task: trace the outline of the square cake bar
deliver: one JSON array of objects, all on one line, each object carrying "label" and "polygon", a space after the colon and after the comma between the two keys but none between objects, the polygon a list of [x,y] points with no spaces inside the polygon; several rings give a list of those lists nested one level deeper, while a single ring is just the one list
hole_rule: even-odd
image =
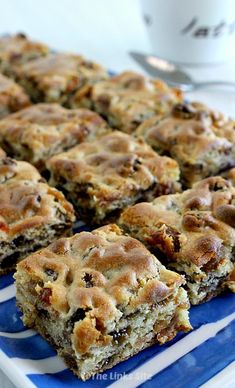
[{"label": "square cake bar", "polygon": [[179,273],[184,274],[186,278],[189,297],[192,304],[197,304],[208,300],[215,296],[228,287],[235,292],[235,201],[235,188],[231,186],[230,182],[220,177],[211,177],[197,183],[190,189],[182,193],[158,197],[151,203],[141,203],[129,208],[122,213],[119,222],[125,231],[141,241],[154,252],[158,252],[162,262],[169,268],[173,269]]},{"label": "square cake bar", "polygon": [[135,139],[131,136],[118,131],[115,131],[92,142],[85,142],[75,147],[64,153],[56,155],[47,161],[47,167],[51,174],[50,184],[62,190],[74,205],[80,216],[92,222],[97,223],[104,221],[106,217],[114,217],[125,207],[136,202],[141,199],[146,198],[150,200],[158,195],[174,192],[179,189],[179,169],[177,163],[172,159],[160,156],[151,149],[151,147],[144,143],[142,139]]},{"label": "square cake bar", "polygon": [[235,121],[229,120],[221,114],[215,111],[212,111],[204,105],[199,103],[183,103],[175,105],[170,114],[163,116],[157,116],[150,118],[137,128],[136,135],[144,138],[146,142],[152,146],[158,153],[170,155],[173,158],[178,161],[182,176],[182,181],[187,187],[191,187],[193,183],[212,175],[216,175],[221,171],[235,165]]},{"label": "square cake bar", "polygon": [[26,325],[35,329],[54,346],[74,373],[84,380],[113,366],[155,343],[163,344],[171,339],[180,331],[187,331],[191,328],[188,317],[189,304],[186,291],[181,287],[185,280],[179,275],[168,270],[138,241],[123,234],[116,225],[108,225],[92,232],[82,232],[70,238],[62,238],[43,249],[29,256],[17,266],[16,278],[17,296],[17,303],[23,314],[23,320]]},{"label": "square cake bar", "polygon": [[137,73],[131,72],[124,72],[107,80],[95,84],[92,89],[92,100],[95,110],[106,118],[111,126],[125,132],[130,133],[145,120],[157,114],[164,114],[169,111],[172,105],[182,100],[182,94],[179,90],[170,88],[162,81],[158,80],[149,80]]},{"label": "square cake bar", "polygon": [[28,106],[31,105],[30,99],[21,86],[15,83],[15,82],[8,78],[0,74],[0,119],[1,119],[6,116],[13,112],[15,112]]},{"label": "square cake bar", "polygon": [[66,150],[85,140],[91,140],[96,138],[96,136],[106,133],[108,130],[108,124],[96,113],[86,109],[74,109],[69,110],[57,104],[43,104],[36,104],[28,108],[11,115],[0,121],[0,145],[4,148],[8,155],[20,160],[26,160],[33,164],[42,171],[45,166],[46,159],[58,153]]},{"label": "square cake bar", "polygon": [[14,76],[15,71],[19,65],[27,62],[31,60],[48,54],[49,50],[48,46],[44,44],[30,40],[25,34],[19,33],[14,35],[7,35],[0,37],[0,72],[1,72],[9,76]]},{"label": "square cake bar", "polygon": [[5,156],[3,150],[0,153],[0,256],[0,275],[8,272],[13,269],[18,261],[34,251],[47,245],[57,238],[70,233],[74,219],[73,207],[70,203],[66,201],[62,193],[48,186],[35,168],[26,162],[18,162]]},{"label": "square cake bar", "polygon": [[56,102],[70,108],[76,108],[81,105],[81,100],[83,106],[89,107],[90,103],[90,93],[92,85],[97,82],[108,77],[107,72],[99,65],[86,59],[79,55],[63,53],[51,53],[45,57],[31,61],[19,67],[16,74],[17,80],[26,90],[34,103],[41,102]]}]

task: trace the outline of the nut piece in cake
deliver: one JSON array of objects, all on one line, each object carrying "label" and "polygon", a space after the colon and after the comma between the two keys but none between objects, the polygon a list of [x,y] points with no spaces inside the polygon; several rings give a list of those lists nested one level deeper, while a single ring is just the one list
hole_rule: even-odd
[{"label": "nut piece in cake", "polygon": [[62,53],[55,54],[50,54],[43,58],[40,58],[25,64],[18,68],[16,78],[23,86],[29,94],[33,102],[57,102],[69,108],[76,108],[82,105],[83,106],[89,107],[90,103],[90,93],[92,85],[97,82],[108,77],[107,72],[99,65],[93,62],[89,61],[83,57],[78,55]]},{"label": "nut piece in cake", "polygon": [[157,198],[151,203],[139,203],[123,212],[119,221],[124,230],[141,241],[156,252],[161,252],[161,260],[167,266],[185,275],[187,282],[187,288],[191,304],[197,304],[212,298],[228,287],[235,292],[235,272],[234,263],[235,241],[235,190],[230,183],[221,177],[211,177],[195,184],[192,189],[179,194],[168,195]]},{"label": "nut piece in cake", "polygon": [[169,155],[178,161],[180,168],[183,182],[187,187],[191,187],[193,183],[209,176],[218,174],[222,170],[231,167],[235,165],[235,122],[226,118],[222,114],[209,110],[206,106],[199,103],[184,103],[175,105],[171,113],[163,117],[157,116],[150,118],[137,128],[136,135],[144,138],[146,142],[152,146],[157,152]]},{"label": "nut piece in cake", "polygon": [[40,169],[44,168],[46,159],[56,154],[64,151],[80,143],[85,140],[89,141],[108,131],[108,125],[97,113],[84,109],[77,109],[69,110],[57,104],[48,104],[37,104],[9,116],[0,122],[0,144],[6,151],[8,155],[20,160],[24,160],[28,161],[36,166]]},{"label": "nut piece in cake", "polygon": [[31,255],[19,264],[15,275],[17,291],[17,303],[23,314],[23,321],[28,326],[34,328],[52,344],[77,376],[84,380],[97,373],[105,370],[128,358],[154,343],[162,344],[171,339],[181,330],[186,331],[192,329],[188,320],[188,311],[189,304],[186,291],[181,287],[185,280],[179,275],[168,270],[138,241],[123,234],[116,225],[108,225],[92,232],[82,232],[70,238],[62,238],[47,247]]},{"label": "nut piece in cake", "polygon": [[135,139],[131,136],[118,131],[115,131],[92,142],[85,142],[75,147],[64,153],[56,155],[47,161],[47,167],[51,174],[51,179],[50,183],[65,192],[74,205],[81,217],[85,217],[90,222],[102,222],[107,216],[111,219],[117,215],[121,209],[142,199],[150,200],[159,195],[174,192],[179,189],[179,169],[177,163],[171,158],[160,156],[156,153],[141,139]]},{"label": "nut piece in cake", "polygon": [[157,114],[164,114],[169,111],[172,105],[182,100],[182,95],[179,90],[169,88],[163,81],[157,80],[149,80],[144,77],[143,76],[133,72],[124,72],[105,81],[97,83],[92,89],[92,101],[94,105],[94,109],[105,117],[106,117],[110,125],[127,133],[133,132],[133,130],[145,120]]},{"label": "nut piece in cake", "polygon": [[15,35],[7,35],[0,37],[0,71],[5,74],[10,76],[14,75],[15,71],[19,65],[27,62],[31,60],[48,54],[49,48],[44,44],[29,40],[25,34],[19,33]]},{"label": "nut piece in cake", "polygon": [[0,270],[0,274],[6,273],[13,269],[18,261],[37,249],[46,246],[57,238],[70,233],[74,219],[73,206],[65,200],[64,195],[57,190],[48,186],[35,168],[26,162],[19,162],[7,157],[1,151],[0,166]]},{"label": "nut piece in cake", "polygon": [[21,86],[15,83],[15,82],[8,78],[0,74],[0,119],[12,113],[31,105],[30,99],[29,98]]}]

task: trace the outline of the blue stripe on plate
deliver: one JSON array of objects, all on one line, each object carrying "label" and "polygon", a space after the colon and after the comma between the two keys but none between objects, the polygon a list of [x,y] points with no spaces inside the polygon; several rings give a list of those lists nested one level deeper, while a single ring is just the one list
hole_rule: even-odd
[{"label": "blue stripe on plate", "polygon": [[[158,374],[153,379],[148,382],[148,387],[155,386],[158,381],[158,376],[162,376],[163,380],[167,378],[169,383],[173,381],[172,377],[178,380],[181,384],[185,377],[191,370],[185,372],[181,365],[178,369],[178,364],[184,362],[180,360],[186,359],[189,367],[191,367],[190,360],[193,359],[189,356],[196,354],[196,360],[193,364],[195,368],[195,373],[197,376],[197,368],[195,364],[200,366],[201,355],[200,348],[205,355],[206,355],[201,364],[205,366],[202,383],[222,369],[221,363],[216,362],[215,367],[208,376],[205,375],[210,366],[211,361],[211,357],[214,353],[214,349],[218,348],[218,345],[223,346],[223,342],[227,346],[226,340],[229,341],[229,334],[231,338],[231,331],[230,326],[222,331],[215,337],[207,341],[191,352]],[[105,380],[100,380],[95,378],[86,383],[86,387],[105,387],[113,382],[113,376],[123,375],[131,372],[143,364],[144,362],[161,353],[168,348],[174,343],[188,335],[180,334],[174,340],[162,346],[155,345],[143,351],[139,354],[120,364],[105,373]],[[202,305],[192,308],[192,319],[197,328],[201,326],[201,324],[215,322],[225,317],[234,311],[235,296],[228,294],[220,297],[207,304]],[[62,379],[61,387],[64,386],[74,386],[74,378],[78,388],[82,383],[76,380],[67,370],[53,375],[55,379],[56,383],[55,387],[60,387],[57,379]],[[233,360],[229,357],[229,353],[234,355],[233,349],[235,344],[231,343],[230,350],[227,351],[225,366]],[[30,376],[30,378],[35,383],[43,380],[45,376]],[[41,385],[43,386],[47,384],[47,379],[51,378],[49,374],[46,377],[46,382]],[[217,351],[218,359],[221,360],[221,354]],[[208,354],[206,354],[207,347],[207,343],[209,343]],[[179,376],[177,375],[178,371],[182,372]],[[204,313],[204,308],[206,308],[206,316]],[[152,386],[151,383],[156,379]],[[197,381],[196,376],[194,376],[196,382]],[[161,384],[158,386],[167,386]],[[199,353],[197,353],[197,349],[199,349]],[[235,332],[235,327],[233,327],[234,332]]]},{"label": "blue stripe on plate", "polygon": [[[191,310],[191,321],[195,329],[203,324],[216,321],[228,315],[234,311],[235,301],[235,295],[227,294],[213,300],[209,303],[194,307]],[[129,360],[122,363],[112,369],[112,372],[107,372],[107,381],[111,382],[113,373],[129,373],[135,369],[145,361],[150,359],[163,351],[181,338],[185,337],[185,334],[180,333],[174,340],[162,346],[153,346],[143,351],[138,355],[133,357]],[[0,331],[17,332],[23,329],[23,325],[20,319],[20,313],[15,310],[15,300],[11,300],[4,303],[3,302],[5,314],[0,315]],[[30,356],[30,350],[27,347],[9,346],[8,354],[4,345],[4,351],[11,357],[15,357],[30,358],[34,359],[35,355]],[[21,343],[30,341],[32,348],[38,344],[33,342],[33,338],[29,339],[14,340],[5,338],[1,341],[3,345],[2,346],[8,342],[8,344],[20,341]],[[52,351],[45,341],[41,339],[43,341],[45,348],[45,354],[41,354],[39,353],[36,359],[47,357]],[[24,349],[27,349],[27,355],[24,355]]]},{"label": "blue stripe on plate", "polygon": [[[190,318],[194,328],[198,328],[202,325],[208,323],[215,322],[227,316],[235,311],[235,294],[226,294],[212,300],[211,302],[197,306],[191,308],[190,314]],[[123,374],[131,372],[139,366],[153,357],[162,352],[176,342],[188,334],[179,333],[173,340],[161,346],[157,345],[152,346],[142,351],[142,352],[126,361],[123,362],[115,367],[112,368],[111,372],[107,371],[107,380],[111,381],[114,372]]]},{"label": "blue stripe on plate", "polygon": [[21,316],[19,311],[16,307],[15,302],[15,298],[14,298],[0,304],[0,331],[13,332],[18,332],[25,329],[25,328],[20,317]]},{"label": "blue stripe on plate", "polygon": [[[178,386],[183,387],[187,385],[191,387],[198,386],[218,372],[232,361],[231,351],[234,347],[235,328],[234,324],[230,324],[215,337],[207,341],[153,377],[153,379],[145,383],[146,387],[165,386],[171,386],[172,380],[174,388]],[[143,351],[139,354],[120,364],[105,373],[105,379],[102,380],[95,378],[84,383],[79,380],[68,370],[52,374],[32,375],[29,376],[30,380],[38,387],[62,388],[73,387],[106,387],[114,382],[114,376],[128,374],[158,354],[162,353],[173,344],[188,334],[180,333],[174,340],[162,346],[155,345]],[[0,348],[10,357],[26,358],[37,360],[43,358],[49,357],[55,354],[54,350],[41,338],[37,335],[32,337],[21,339],[11,339],[4,337],[0,337]],[[191,321],[195,329],[204,324],[214,322],[223,318],[235,311],[235,295],[228,294],[216,298],[208,303],[191,308],[190,313]],[[15,308],[15,299],[10,300],[0,304],[0,331],[13,333],[25,330],[21,320],[19,311]],[[0,277],[0,290],[13,283],[12,275]],[[77,226],[76,232],[83,230],[91,230],[83,225]],[[212,355],[217,356],[212,363]],[[210,375],[205,372],[210,369]],[[205,366],[204,372],[200,369]],[[188,373],[190,376],[189,380],[187,380]],[[223,347],[223,353],[219,352]],[[224,350],[226,346],[226,353]]]},{"label": "blue stripe on plate", "polygon": [[235,360],[235,321],[234,321],[224,329],[218,332],[216,336],[206,341],[195,349],[156,375],[149,381],[139,386],[147,388],[159,386],[159,387],[176,388],[174,387],[187,388],[196,388],[207,381],[212,377],[223,369],[233,361]]},{"label": "blue stripe on plate", "polygon": [[36,335],[31,337],[22,339],[17,339],[2,337],[0,337],[0,348],[4,351],[7,356],[11,358],[16,357],[24,359],[28,359],[37,360],[42,359],[56,355],[56,353],[40,335]]},{"label": "blue stripe on plate", "polygon": [[235,294],[229,293],[225,293],[213,299],[209,302],[196,306],[191,307],[190,312],[190,320],[192,325],[195,329],[203,324],[217,321],[229,315],[235,311]]},{"label": "blue stripe on plate", "polygon": [[14,279],[13,280],[12,274],[11,274],[4,276],[0,276],[0,290],[13,283]]},{"label": "blue stripe on plate", "polygon": [[[231,294],[225,294],[218,297],[207,303],[192,307],[191,306],[190,313],[190,320],[195,330],[204,324],[215,322],[219,320],[224,318],[235,311],[235,295],[230,293]],[[140,354],[133,357],[129,360],[122,363],[123,364],[122,373],[129,373],[144,363],[163,351],[168,348],[182,338],[188,335],[188,334],[179,333],[173,340],[161,346],[157,345],[152,346],[142,351]],[[115,370],[116,366],[112,369]]]},{"label": "blue stripe on plate", "polygon": [[[155,376],[147,382],[141,385],[141,387],[162,387],[173,388],[177,387],[184,388],[190,387],[195,388],[199,386],[228,365],[235,359],[235,355],[234,351],[235,341],[234,333],[235,329],[235,321],[217,334],[217,336],[209,340]],[[30,375],[29,378],[37,387],[45,387],[49,385],[50,388],[75,387],[84,387],[84,385],[89,388],[96,387],[106,387],[114,381],[106,375],[106,379],[101,380],[96,378],[85,383],[78,380],[67,370],[62,372],[51,375]],[[113,376],[123,373],[118,366],[110,372]],[[222,356],[218,351],[222,346],[223,352]]]}]

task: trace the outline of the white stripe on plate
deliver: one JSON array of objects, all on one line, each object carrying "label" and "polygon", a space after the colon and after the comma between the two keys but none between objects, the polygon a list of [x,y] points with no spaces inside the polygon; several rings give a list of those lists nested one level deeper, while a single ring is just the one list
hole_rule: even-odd
[{"label": "white stripe on plate", "polygon": [[19,339],[28,338],[37,334],[34,330],[25,330],[23,331],[14,333],[6,332],[1,332],[0,330],[0,336],[8,338]]},{"label": "white stripe on plate", "polygon": [[60,372],[66,369],[67,369],[67,367],[63,361],[59,356],[53,356],[43,359],[37,360],[25,359],[15,358],[11,358],[11,359],[14,363],[21,371],[23,373],[27,375],[32,374],[36,374],[55,373]]},{"label": "white stripe on plate", "polygon": [[12,361],[13,359],[7,357],[1,349],[0,350],[0,367],[5,374],[9,377],[13,384],[19,388],[35,388],[35,386],[22,372]]},{"label": "white stripe on plate", "polygon": [[210,338],[214,336],[231,322],[235,319],[235,313],[233,313],[228,316],[216,322],[206,324],[189,334],[168,348],[158,355],[154,357],[129,374],[123,375],[120,379],[113,383],[110,387],[116,388],[118,387],[123,388],[124,384],[130,388],[134,388],[152,377],[176,361],[183,356],[191,351]]},{"label": "white stripe on plate", "polygon": [[223,370],[213,377],[207,382],[200,387],[202,388],[222,388],[220,387],[227,388],[234,388],[235,384],[235,361],[234,361],[225,368]]},{"label": "white stripe on plate", "polygon": [[9,286],[8,286],[3,289],[0,290],[0,303],[4,302],[14,297],[15,297],[15,292],[16,292],[14,284],[13,284]]}]

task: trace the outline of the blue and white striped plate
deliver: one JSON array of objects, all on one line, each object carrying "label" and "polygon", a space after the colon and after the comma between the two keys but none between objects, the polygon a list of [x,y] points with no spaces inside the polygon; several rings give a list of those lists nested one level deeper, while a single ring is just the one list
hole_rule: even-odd
[{"label": "blue and white striped plate", "polygon": [[[194,330],[187,334],[180,333],[174,340],[162,346],[156,345],[145,350],[128,360],[84,383],[75,377],[68,369],[56,352],[35,332],[24,327],[20,318],[20,314],[15,305],[15,290],[12,275],[0,277],[0,366],[17,387],[22,388],[36,387],[65,388],[81,387],[85,388],[92,387],[105,387],[109,386],[133,388],[138,386],[145,387],[166,387],[195,388],[205,383],[205,387],[235,387],[235,294],[222,295],[205,304],[193,307],[190,312],[191,320]],[[75,230],[78,231],[87,228],[81,227]]]}]

